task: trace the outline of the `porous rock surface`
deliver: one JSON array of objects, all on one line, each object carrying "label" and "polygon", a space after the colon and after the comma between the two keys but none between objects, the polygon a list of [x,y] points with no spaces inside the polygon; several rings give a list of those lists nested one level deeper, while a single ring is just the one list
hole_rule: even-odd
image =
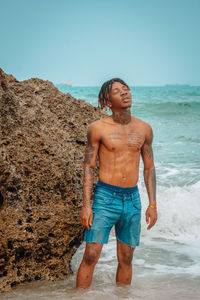
[{"label": "porous rock surface", "polygon": [[[84,153],[85,149],[87,128],[90,123],[107,115],[84,101],[73,98],[70,94],[63,94],[49,81],[45,81],[37,78],[21,81],[16,80],[12,75],[8,75],[0,68],[0,112],[1,116],[0,145],[1,149],[0,154],[0,290],[5,291],[20,283],[39,279],[51,280],[62,279],[71,273],[70,262],[72,256],[83,240],[83,230],[79,220],[80,211],[82,204],[82,184]],[[98,169],[97,162],[96,173]]]}]

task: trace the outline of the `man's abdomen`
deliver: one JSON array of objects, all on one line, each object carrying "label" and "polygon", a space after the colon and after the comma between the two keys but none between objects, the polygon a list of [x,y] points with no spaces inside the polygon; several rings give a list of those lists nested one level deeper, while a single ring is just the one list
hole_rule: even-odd
[{"label": "man's abdomen", "polygon": [[99,180],[109,184],[118,186],[123,187],[131,187],[136,186],[139,178],[139,166],[140,154],[136,152],[137,153],[123,153],[123,155],[119,155],[111,153],[110,155],[109,151],[106,156],[104,155],[99,155]]}]

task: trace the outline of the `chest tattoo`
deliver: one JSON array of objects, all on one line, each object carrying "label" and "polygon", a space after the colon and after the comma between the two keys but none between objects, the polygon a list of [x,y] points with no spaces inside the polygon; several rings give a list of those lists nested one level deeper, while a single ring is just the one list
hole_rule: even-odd
[{"label": "chest tattoo", "polygon": [[109,133],[109,138],[107,139],[112,140],[122,140],[121,133],[116,131],[117,132],[113,132]]},{"label": "chest tattoo", "polygon": [[128,143],[127,141],[128,147],[135,147],[139,150],[141,147],[144,141],[144,137],[138,133],[129,133],[128,136]]}]

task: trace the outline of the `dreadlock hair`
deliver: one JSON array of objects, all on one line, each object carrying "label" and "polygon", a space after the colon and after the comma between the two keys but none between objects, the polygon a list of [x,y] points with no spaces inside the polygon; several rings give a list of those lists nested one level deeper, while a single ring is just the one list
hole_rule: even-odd
[{"label": "dreadlock hair", "polygon": [[112,84],[115,82],[119,82],[124,85],[128,87],[128,89],[130,89],[129,87],[122,79],[118,78],[113,78],[109,80],[105,82],[104,82],[100,90],[98,97],[98,108],[102,108],[101,109],[105,108],[105,110],[107,110],[107,106],[106,104],[109,99],[110,95],[111,87],[112,89]]}]

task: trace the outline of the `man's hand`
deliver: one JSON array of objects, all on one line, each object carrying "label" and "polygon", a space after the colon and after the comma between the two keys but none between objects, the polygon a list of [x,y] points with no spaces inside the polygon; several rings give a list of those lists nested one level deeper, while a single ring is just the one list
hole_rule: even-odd
[{"label": "man's hand", "polygon": [[90,230],[90,226],[92,226],[93,216],[93,214],[91,206],[84,207],[83,205],[80,216],[80,221],[83,226],[84,227],[88,229],[89,230]]},{"label": "man's hand", "polygon": [[149,224],[147,228],[147,230],[151,229],[155,224],[157,220],[157,210],[154,208],[152,208],[148,207],[145,214],[146,216],[146,223]]}]

